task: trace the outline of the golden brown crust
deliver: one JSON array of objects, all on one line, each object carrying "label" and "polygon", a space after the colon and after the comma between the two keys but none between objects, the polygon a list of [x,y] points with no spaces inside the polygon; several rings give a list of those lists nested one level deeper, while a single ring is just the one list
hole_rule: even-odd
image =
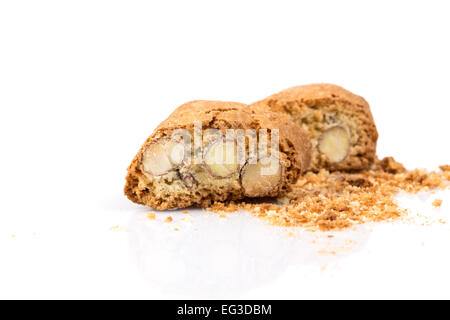
[{"label": "golden brown crust", "polygon": [[232,189],[219,194],[212,193],[197,186],[187,188],[180,183],[179,192],[168,192],[164,194],[159,194],[154,187],[154,181],[143,174],[141,166],[143,152],[148,144],[169,135],[176,129],[186,129],[192,132],[194,128],[194,121],[199,121],[202,125],[203,130],[208,129],[217,129],[221,130],[230,129],[279,129],[281,160],[285,167],[282,184],[267,196],[278,196],[289,189],[289,185],[295,182],[298,177],[309,165],[311,157],[311,145],[307,134],[290,120],[288,116],[276,114],[265,109],[251,108],[244,104],[232,102],[208,101],[199,100],[186,103],[179,107],[164,121],[159,125],[155,131],[145,142],[129,166],[124,192],[131,201],[141,204],[148,205],[161,210],[172,208],[180,208],[195,205],[205,207],[216,201],[236,200],[244,198],[244,192],[238,184]]},{"label": "golden brown crust", "polygon": [[[378,135],[369,106],[365,99],[348,91],[341,87],[330,84],[313,84],[309,85],[298,86],[287,89],[266,98],[251,105],[251,107],[266,108],[272,111],[287,114],[299,125],[309,133],[313,144],[312,163],[310,170],[317,171],[321,168],[332,170],[357,170],[367,168],[374,162]],[[316,148],[319,134],[333,125],[340,124],[339,121],[343,122],[350,127],[351,135],[351,147],[350,154],[342,161],[338,163],[331,163]]]}]

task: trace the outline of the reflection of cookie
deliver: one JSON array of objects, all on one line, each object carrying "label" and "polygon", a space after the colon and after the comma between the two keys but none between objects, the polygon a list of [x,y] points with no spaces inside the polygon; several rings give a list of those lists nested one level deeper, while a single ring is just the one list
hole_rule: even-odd
[{"label": "reflection of cookie", "polygon": [[[236,200],[248,197],[279,196],[288,190],[290,184],[294,183],[301,172],[309,166],[311,154],[311,145],[307,134],[292,122],[289,117],[265,110],[261,112],[256,108],[252,109],[243,104],[231,102],[203,101],[192,101],[177,108],[155,131],[146,141],[129,166],[126,180],[125,193],[130,200],[137,203],[151,206],[157,209],[181,208],[196,205],[205,207],[216,201]],[[249,160],[250,138],[244,139],[243,161],[239,156],[238,138],[226,136],[226,129],[242,129],[242,135],[248,129],[253,129],[258,133],[260,129],[268,129],[269,154],[273,129],[279,129],[279,151],[268,164],[261,159],[255,159],[253,164]],[[201,125],[203,138],[199,147],[194,146],[195,136],[195,122]],[[183,128],[191,138],[189,141],[173,134]],[[217,129],[220,135],[208,133],[207,129]],[[223,164],[218,159],[227,160]],[[238,136],[240,131],[234,131]]]},{"label": "reflection of cookie", "polygon": [[289,115],[293,120],[310,134],[311,140],[313,146],[311,170],[317,171],[321,168],[326,168],[332,170],[348,170],[368,168],[375,160],[376,146],[378,135],[368,103],[362,98],[338,86],[330,84],[313,84],[290,88],[268,97],[261,101],[257,102],[252,106],[264,107],[276,112],[281,112]]}]

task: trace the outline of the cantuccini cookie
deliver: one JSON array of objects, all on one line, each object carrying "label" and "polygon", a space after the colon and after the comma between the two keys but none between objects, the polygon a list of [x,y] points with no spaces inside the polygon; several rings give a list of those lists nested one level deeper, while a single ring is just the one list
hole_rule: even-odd
[{"label": "cantuccini cookie", "polygon": [[310,134],[312,145],[312,161],[309,170],[318,171],[322,168],[333,170],[357,170],[367,168],[374,162],[376,155],[376,145],[378,134],[369,106],[365,99],[350,92],[338,86],[330,84],[312,84],[289,88],[255,103],[251,107],[266,108],[271,111],[289,115],[294,122]]},{"label": "cantuccini cookie", "polygon": [[311,144],[307,133],[302,130],[287,116],[234,102],[206,101],[191,101],[177,108],[166,120],[162,122],[145,142],[129,166],[124,192],[131,201],[161,210],[173,208],[181,208],[196,205],[205,207],[216,201],[238,200],[248,197],[273,197],[283,195],[310,164],[311,156]]}]

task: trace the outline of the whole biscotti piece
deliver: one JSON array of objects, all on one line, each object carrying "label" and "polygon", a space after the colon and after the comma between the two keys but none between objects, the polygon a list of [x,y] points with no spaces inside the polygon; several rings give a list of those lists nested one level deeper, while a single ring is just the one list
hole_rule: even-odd
[{"label": "whole biscotti piece", "polygon": [[[250,108],[246,105],[233,102],[207,101],[193,101],[180,106],[163,122],[145,142],[129,166],[124,191],[126,195],[131,201],[152,207],[159,210],[197,206],[206,207],[216,201],[237,200],[249,197],[276,197],[284,194],[310,164],[311,156],[311,144],[307,133],[302,130],[287,116],[256,108]],[[253,146],[257,146],[261,150],[260,143],[266,147],[267,153],[255,153]],[[279,145],[271,144],[278,139]],[[260,132],[268,132],[265,136]]]},{"label": "whole biscotti piece", "polygon": [[252,107],[265,108],[271,111],[289,115],[292,120],[310,134],[312,145],[312,162],[309,170],[317,171],[323,168],[330,170],[357,170],[367,168],[374,162],[376,155],[376,146],[378,134],[369,106],[365,99],[350,92],[341,87],[331,84],[313,84],[289,88],[253,104]]}]

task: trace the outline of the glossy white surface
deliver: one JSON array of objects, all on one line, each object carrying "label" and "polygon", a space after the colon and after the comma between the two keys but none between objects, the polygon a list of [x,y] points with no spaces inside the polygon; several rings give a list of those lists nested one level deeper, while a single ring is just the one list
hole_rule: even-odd
[{"label": "glossy white surface", "polygon": [[[152,131],[177,106],[192,99],[211,99],[252,102],[289,86],[317,82],[337,83],[365,97],[370,103],[380,134],[378,150],[380,157],[392,155],[409,168],[422,167],[433,169],[442,164],[450,164],[448,77],[450,73],[450,54],[448,4],[444,2],[378,1],[370,5],[359,1],[270,2],[260,1],[172,1],[156,2],[88,1],[67,2],[55,1],[0,2],[0,195],[0,298],[440,298],[450,298],[450,235],[449,230],[450,202],[449,191],[412,197],[402,196],[400,203],[434,222],[421,226],[422,217],[415,217],[413,221],[361,226],[357,230],[334,233],[310,233],[300,230],[288,231],[267,226],[247,215],[234,214],[224,219],[190,209],[191,221],[179,220],[187,215],[173,211],[174,223],[163,223],[166,213],[159,213],[155,222],[144,216],[149,210],[129,202],[122,193],[126,168],[141,144]],[[430,204],[436,197],[444,200],[441,209],[434,209]]]}]

